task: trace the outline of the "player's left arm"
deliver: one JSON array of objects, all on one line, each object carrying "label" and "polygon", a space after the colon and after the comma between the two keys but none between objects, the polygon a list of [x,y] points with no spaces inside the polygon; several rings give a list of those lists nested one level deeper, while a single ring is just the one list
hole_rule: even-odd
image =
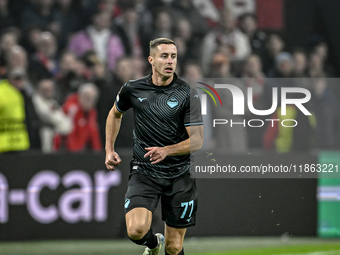
[{"label": "player's left arm", "polygon": [[168,156],[184,155],[189,153],[194,152],[202,148],[203,144],[203,125],[196,126],[187,126],[186,128],[189,138],[179,143],[163,147],[153,147],[145,148],[148,152],[144,156],[144,158],[150,156],[151,164],[156,164],[158,163]]}]

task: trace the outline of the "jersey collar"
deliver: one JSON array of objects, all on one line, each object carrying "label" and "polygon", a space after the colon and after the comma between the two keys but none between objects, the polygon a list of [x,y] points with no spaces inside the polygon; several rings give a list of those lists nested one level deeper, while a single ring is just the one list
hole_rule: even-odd
[{"label": "jersey collar", "polygon": [[154,84],[153,85],[152,78],[152,71],[148,78],[148,81],[149,85],[158,89],[166,89],[172,86],[176,81],[178,77],[176,73],[174,73],[174,75],[173,79],[169,85],[163,86],[158,86]]}]

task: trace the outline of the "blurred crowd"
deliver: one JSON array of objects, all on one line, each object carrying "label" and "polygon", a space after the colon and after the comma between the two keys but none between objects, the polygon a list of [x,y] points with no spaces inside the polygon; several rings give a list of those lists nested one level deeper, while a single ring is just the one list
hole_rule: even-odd
[{"label": "blurred crowd", "polygon": [[[300,112],[292,106],[289,117],[300,121],[297,128],[283,128],[278,125],[266,125],[260,128],[243,127],[223,129],[214,144],[225,143],[231,152],[246,152],[252,149],[275,150],[279,152],[300,151],[314,149],[337,149],[340,145],[338,108],[339,90],[328,81],[337,74],[328,59],[328,45],[320,36],[311,36],[311,43],[303,48],[287,48],[281,31],[269,31],[258,29],[255,12],[239,12],[227,7],[218,9],[218,18],[213,20],[205,15],[205,10],[199,3],[203,1],[187,0],[160,1],[148,0],[0,0],[0,152],[34,150],[46,153],[61,151],[81,152],[86,151],[102,151],[105,141],[105,124],[107,115],[121,86],[129,80],[139,78],[151,72],[147,61],[150,40],[159,37],[166,37],[174,40],[178,50],[178,61],[177,74],[187,80],[205,78],[240,78],[242,89],[253,87],[253,101],[256,109],[270,109],[272,87],[296,86],[296,82],[281,82],[269,83],[267,78],[310,78],[310,81],[297,84],[311,90],[312,98],[307,105],[313,116],[301,116]],[[116,148],[132,147],[133,114],[130,110],[123,117],[124,126],[118,137]],[[278,111],[270,118],[281,119]],[[255,118],[248,114],[245,119]]]}]

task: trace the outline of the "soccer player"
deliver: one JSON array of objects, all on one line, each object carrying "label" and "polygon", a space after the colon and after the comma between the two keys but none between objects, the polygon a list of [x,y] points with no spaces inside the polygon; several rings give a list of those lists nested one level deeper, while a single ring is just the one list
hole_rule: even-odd
[{"label": "soccer player", "polygon": [[[146,246],[143,255],[158,255],[165,240],[165,254],[172,255],[184,255],[183,242],[187,227],[195,225],[197,204],[195,180],[190,175],[191,153],[200,149],[203,143],[203,125],[199,97],[196,91],[183,80],[176,75],[175,70],[177,62],[177,49],[175,44],[172,40],[165,38],[158,38],[150,42],[150,54],[148,60],[152,67],[152,71],[150,75],[137,80],[127,82],[122,87],[111,110],[108,115],[106,127],[106,155],[105,164],[108,169],[113,170],[122,161],[115,151],[114,144],[120,128],[122,116],[129,108],[133,108],[135,122],[133,155],[127,192],[125,198],[125,206],[127,233],[132,242]],[[162,218],[165,223],[164,237],[161,233],[154,234],[151,228],[152,214],[161,198]]]}]

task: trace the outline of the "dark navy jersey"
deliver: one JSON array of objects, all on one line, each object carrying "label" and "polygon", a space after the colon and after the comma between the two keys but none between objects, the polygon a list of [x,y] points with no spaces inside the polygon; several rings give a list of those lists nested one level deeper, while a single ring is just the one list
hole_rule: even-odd
[{"label": "dark navy jersey", "polygon": [[134,137],[134,144],[132,164],[132,169],[151,176],[161,178],[171,178],[176,177],[190,170],[191,154],[176,156],[169,156],[157,164],[152,165],[149,158],[143,158],[147,152],[144,148],[151,147],[161,147],[176,144],[189,138],[185,126],[203,125],[201,113],[201,109],[199,97],[195,89],[190,88],[189,84],[174,74],[174,79],[168,86],[157,86],[153,84],[151,75],[142,78],[137,80],[127,82],[121,89],[116,99],[116,109],[122,113],[133,107],[135,124]]}]

